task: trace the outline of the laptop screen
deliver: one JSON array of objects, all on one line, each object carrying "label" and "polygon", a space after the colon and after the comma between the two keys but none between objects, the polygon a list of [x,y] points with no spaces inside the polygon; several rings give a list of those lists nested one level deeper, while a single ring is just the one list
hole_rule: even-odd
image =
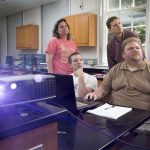
[{"label": "laptop screen", "polygon": [[[76,115],[78,114],[78,110],[76,105],[76,101],[74,89],[73,79],[72,75],[65,75],[57,74],[53,74],[51,75],[55,76],[56,82],[56,98],[54,99],[54,103],[58,103],[57,104],[62,106],[64,107],[72,113]],[[48,102],[48,103],[52,103],[50,102],[52,101]]]}]

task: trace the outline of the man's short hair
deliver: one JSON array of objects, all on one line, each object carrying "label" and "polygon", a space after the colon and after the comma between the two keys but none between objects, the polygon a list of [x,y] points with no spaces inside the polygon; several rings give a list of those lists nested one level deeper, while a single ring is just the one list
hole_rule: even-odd
[{"label": "man's short hair", "polygon": [[106,22],[107,28],[110,29],[111,29],[111,22],[117,19],[121,19],[120,18],[116,16],[113,16],[109,18],[108,19]]},{"label": "man's short hair", "polygon": [[78,52],[75,52],[71,54],[68,58],[69,65],[70,64],[72,64],[72,57],[75,55],[82,55]]}]

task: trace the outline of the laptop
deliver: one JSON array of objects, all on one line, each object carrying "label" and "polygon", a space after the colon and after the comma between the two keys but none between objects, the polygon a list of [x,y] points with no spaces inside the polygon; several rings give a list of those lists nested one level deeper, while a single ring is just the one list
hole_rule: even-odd
[{"label": "laptop", "polygon": [[82,98],[76,98],[75,95],[74,85],[73,80],[73,76],[71,75],[54,74],[53,74],[51,75],[55,76],[56,82],[56,98],[52,101],[57,104],[64,107],[72,113],[76,115],[83,111],[84,111],[97,107],[99,104],[99,102],[89,101],[91,102],[85,101],[84,102]]}]

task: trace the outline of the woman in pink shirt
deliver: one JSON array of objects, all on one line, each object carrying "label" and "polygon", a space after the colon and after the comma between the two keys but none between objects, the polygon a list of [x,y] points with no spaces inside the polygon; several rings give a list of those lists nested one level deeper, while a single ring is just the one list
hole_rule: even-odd
[{"label": "woman in pink shirt", "polygon": [[72,40],[71,39],[69,31],[69,26],[64,18],[58,20],[54,26],[53,32],[53,36],[50,40],[47,47],[46,52],[46,59],[48,71],[49,73],[66,74],[70,74],[73,72],[71,66],[70,68],[70,64],[68,62],[68,58],[70,55],[71,54],[78,51],[75,42]]}]

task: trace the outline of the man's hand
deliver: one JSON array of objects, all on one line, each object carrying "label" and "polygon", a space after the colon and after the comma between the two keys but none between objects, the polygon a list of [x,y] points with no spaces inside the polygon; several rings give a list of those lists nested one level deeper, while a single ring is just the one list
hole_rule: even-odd
[{"label": "man's hand", "polygon": [[93,101],[97,100],[97,98],[96,94],[92,93],[88,93],[84,98],[84,100],[89,101]]},{"label": "man's hand", "polygon": [[78,70],[74,72],[75,76],[82,77],[84,74],[83,69],[81,68],[79,69]]}]

